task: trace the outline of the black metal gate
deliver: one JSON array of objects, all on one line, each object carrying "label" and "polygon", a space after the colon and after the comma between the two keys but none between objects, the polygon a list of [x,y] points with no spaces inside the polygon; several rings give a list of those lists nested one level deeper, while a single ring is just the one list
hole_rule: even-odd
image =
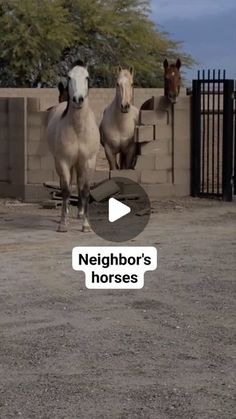
[{"label": "black metal gate", "polygon": [[214,69],[212,73],[208,70],[207,75],[204,70],[201,76],[198,72],[198,80],[193,80],[192,87],[192,151],[191,196],[213,197],[220,198],[226,201],[231,201],[233,193],[236,194],[236,127],[235,104],[235,82],[225,78],[225,70],[222,75],[220,69],[217,73]]}]

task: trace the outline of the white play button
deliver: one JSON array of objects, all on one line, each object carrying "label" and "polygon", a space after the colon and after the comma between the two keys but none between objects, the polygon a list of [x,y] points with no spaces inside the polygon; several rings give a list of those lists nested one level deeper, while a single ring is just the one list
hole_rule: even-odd
[{"label": "white play button", "polygon": [[109,222],[114,222],[119,219],[123,217],[131,212],[131,208],[128,206],[120,202],[114,198],[110,198],[109,200],[108,215]]}]

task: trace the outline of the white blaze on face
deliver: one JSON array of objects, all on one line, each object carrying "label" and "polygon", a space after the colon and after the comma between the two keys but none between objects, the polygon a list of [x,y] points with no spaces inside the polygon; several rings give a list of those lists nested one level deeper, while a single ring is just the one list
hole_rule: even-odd
[{"label": "white blaze on face", "polygon": [[124,74],[121,72],[120,76],[119,76],[117,85],[120,102],[124,107],[131,104],[132,98],[132,80]]},{"label": "white blaze on face", "polygon": [[89,74],[86,68],[81,66],[76,66],[69,72],[68,76],[69,80],[69,95],[72,101],[73,97],[78,104],[79,102],[79,98],[83,98],[84,99],[88,94],[88,82]]}]

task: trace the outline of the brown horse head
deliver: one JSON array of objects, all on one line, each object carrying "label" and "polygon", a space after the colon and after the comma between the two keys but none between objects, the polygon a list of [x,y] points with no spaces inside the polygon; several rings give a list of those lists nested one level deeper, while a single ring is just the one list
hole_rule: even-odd
[{"label": "brown horse head", "polygon": [[178,58],[175,64],[169,64],[167,59],[165,59],[163,64],[164,68],[164,85],[165,95],[169,100],[172,104],[176,103],[178,95],[179,95],[181,83],[181,77],[180,72],[181,62]]}]

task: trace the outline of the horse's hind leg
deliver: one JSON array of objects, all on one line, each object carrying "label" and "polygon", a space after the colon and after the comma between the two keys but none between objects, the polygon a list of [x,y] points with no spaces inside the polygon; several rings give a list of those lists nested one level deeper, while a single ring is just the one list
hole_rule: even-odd
[{"label": "horse's hind leg", "polygon": [[117,162],[116,155],[112,150],[108,144],[105,144],[104,146],[105,152],[109,165],[110,170],[115,170],[119,169]]},{"label": "horse's hind leg", "polygon": [[56,169],[58,174],[60,178],[60,183],[62,194],[62,202],[61,217],[59,225],[57,231],[60,232],[66,232],[67,230],[68,221],[69,209],[69,204],[70,190],[71,174],[70,169],[65,163],[63,164],[56,164]]}]

